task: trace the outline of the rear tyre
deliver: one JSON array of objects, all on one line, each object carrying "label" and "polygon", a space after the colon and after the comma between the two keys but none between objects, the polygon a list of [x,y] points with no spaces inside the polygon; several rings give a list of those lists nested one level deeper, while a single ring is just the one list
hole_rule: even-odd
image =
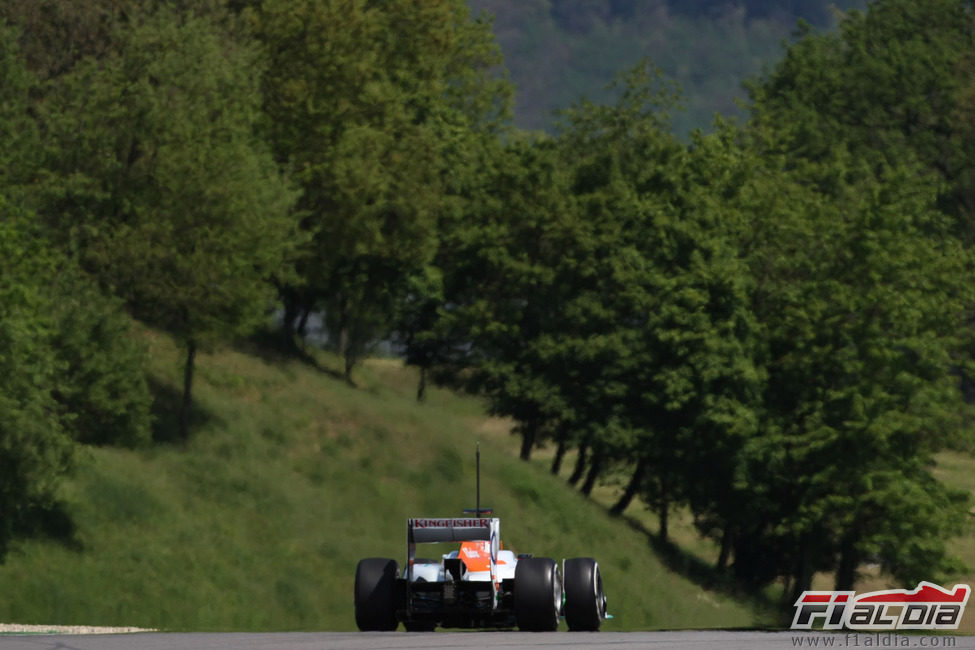
[{"label": "rear tyre", "polygon": [[554,631],[558,628],[562,589],[556,562],[549,558],[526,558],[518,561],[515,571],[514,586],[514,611],[518,629],[525,631]]},{"label": "rear tyre", "polygon": [[590,558],[565,559],[564,570],[565,604],[564,609],[566,621],[570,631],[598,631],[606,612],[606,603],[600,570],[595,560]]},{"label": "rear tyre", "polygon": [[399,570],[395,560],[383,558],[368,558],[360,561],[356,569],[354,595],[355,620],[360,631],[394,631],[398,624],[395,614],[395,583]]}]

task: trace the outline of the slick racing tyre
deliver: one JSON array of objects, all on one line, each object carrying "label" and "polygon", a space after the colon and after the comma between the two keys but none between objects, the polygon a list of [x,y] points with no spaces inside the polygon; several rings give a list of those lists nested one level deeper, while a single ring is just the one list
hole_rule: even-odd
[{"label": "slick racing tyre", "polygon": [[558,628],[562,589],[556,562],[549,558],[526,558],[518,561],[515,571],[514,586],[514,612],[518,628],[523,631],[554,631]]},{"label": "slick racing tyre", "polygon": [[606,613],[606,599],[604,594],[602,580],[598,565],[593,558],[576,558],[564,560],[564,578],[565,599],[564,612],[566,621],[570,631],[598,631]]},{"label": "slick racing tyre", "polygon": [[368,558],[360,561],[356,569],[354,593],[354,608],[357,627],[362,631],[394,631],[398,624],[395,614],[395,582],[398,575],[398,564],[393,559],[377,558]]}]

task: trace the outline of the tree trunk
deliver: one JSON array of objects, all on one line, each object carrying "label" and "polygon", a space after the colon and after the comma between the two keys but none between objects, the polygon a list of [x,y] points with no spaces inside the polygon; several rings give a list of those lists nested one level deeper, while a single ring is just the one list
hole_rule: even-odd
[{"label": "tree trunk", "polygon": [[667,542],[669,535],[669,510],[670,504],[669,483],[665,475],[661,481],[661,493],[657,506],[657,512],[659,520],[658,538],[663,542]]},{"label": "tree trunk", "polygon": [[296,321],[298,320],[299,312],[297,300],[291,295],[285,295],[283,300],[284,306],[284,311],[282,319],[282,329],[285,339],[285,343],[289,344],[293,343],[293,338],[296,333]]},{"label": "tree trunk", "polygon": [[581,489],[581,492],[588,497],[591,493],[592,490],[601,471],[602,461],[602,455],[598,453],[594,454],[584,483]]},{"label": "tree trunk", "polygon": [[[356,386],[352,378],[352,371],[357,359],[355,353],[352,348],[352,346],[347,346],[343,355],[344,359],[344,371],[343,376],[347,384],[351,386]],[[347,334],[343,333],[343,338],[347,338]]]},{"label": "tree trunk", "polygon": [[802,592],[810,589],[813,577],[808,556],[808,542],[804,539],[800,544],[799,553],[794,572],[794,580],[792,592],[789,598],[789,602],[794,602],[801,596]]},{"label": "tree trunk", "polygon": [[621,515],[630,504],[632,500],[637,494],[642,484],[647,465],[646,460],[640,459],[626,488],[620,498],[610,510],[610,514],[617,516]]},{"label": "tree trunk", "polygon": [[419,369],[419,377],[416,396],[417,402],[421,403],[425,401],[425,395],[427,384],[427,368],[421,366]]},{"label": "tree trunk", "polygon": [[568,480],[569,485],[575,485],[582,477],[584,473],[587,461],[588,449],[588,444],[584,442],[579,446],[578,454],[573,471]]},{"label": "tree trunk", "polygon": [[343,377],[350,386],[355,386],[351,376],[352,370],[357,360],[350,329],[350,316],[348,306],[348,301],[345,296],[340,296],[338,303],[338,328],[339,332],[338,351],[339,355],[344,359],[344,368]]},{"label": "tree trunk", "polygon": [[531,452],[535,442],[537,426],[533,423],[530,423],[522,428],[522,442],[520,452],[520,459],[526,461],[530,460]]},{"label": "tree trunk", "polygon": [[181,405],[179,422],[180,430],[179,429],[180,437],[184,442],[188,440],[192,406],[192,387],[196,346],[195,341],[191,339],[187,342],[186,357],[184,371],[183,396]]},{"label": "tree trunk", "polygon": [[307,323],[312,309],[303,306],[300,311],[296,330],[295,332],[300,339],[304,340],[307,333]]},{"label": "tree trunk", "polygon": [[855,549],[852,537],[846,536],[841,543],[839,563],[836,571],[834,589],[838,591],[852,591],[856,578],[856,571],[858,564],[858,555]]},{"label": "tree trunk", "polygon": [[667,542],[669,534],[669,501],[663,500],[658,510],[659,524],[658,537],[663,542]]},{"label": "tree trunk", "polygon": [[783,577],[782,605],[791,604],[795,602],[795,599],[790,601],[786,599],[794,593],[793,586],[793,577],[791,574]]},{"label": "tree trunk", "polygon": [[726,569],[729,563],[733,541],[733,537],[730,526],[726,526],[722,534],[720,551],[716,566],[717,571],[722,572]]},{"label": "tree trunk", "polygon": [[566,442],[562,439],[558,444],[556,454],[551,467],[551,473],[554,475],[558,475],[561,469],[561,465],[567,448]]}]

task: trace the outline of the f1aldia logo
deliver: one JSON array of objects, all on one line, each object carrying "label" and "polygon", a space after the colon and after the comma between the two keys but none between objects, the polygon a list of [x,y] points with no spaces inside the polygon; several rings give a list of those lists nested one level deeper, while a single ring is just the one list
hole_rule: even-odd
[{"label": "f1aldia logo", "polygon": [[794,604],[796,610],[791,629],[812,629],[815,622],[822,621],[822,629],[881,630],[951,630],[959,627],[971,590],[969,585],[957,584],[950,591],[932,583],[921,581],[915,590],[887,590],[862,593],[858,595],[852,591],[804,591]]}]

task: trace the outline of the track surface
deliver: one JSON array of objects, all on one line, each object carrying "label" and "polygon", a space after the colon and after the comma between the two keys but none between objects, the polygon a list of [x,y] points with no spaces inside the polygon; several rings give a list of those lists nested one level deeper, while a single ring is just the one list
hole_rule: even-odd
[{"label": "track surface", "polygon": [[0,636],[0,650],[299,650],[338,649],[363,650],[485,648],[571,648],[603,650],[656,649],[675,648],[681,650],[735,650],[831,647],[837,648],[936,647],[975,649],[975,636],[925,636],[894,634],[841,633],[837,634],[778,632],[679,631],[675,632],[591,633],[546,633],[491,632],[431,633],[253,633],[239,634],[217,633],[151,633],[104,635],[46,635]]}]

